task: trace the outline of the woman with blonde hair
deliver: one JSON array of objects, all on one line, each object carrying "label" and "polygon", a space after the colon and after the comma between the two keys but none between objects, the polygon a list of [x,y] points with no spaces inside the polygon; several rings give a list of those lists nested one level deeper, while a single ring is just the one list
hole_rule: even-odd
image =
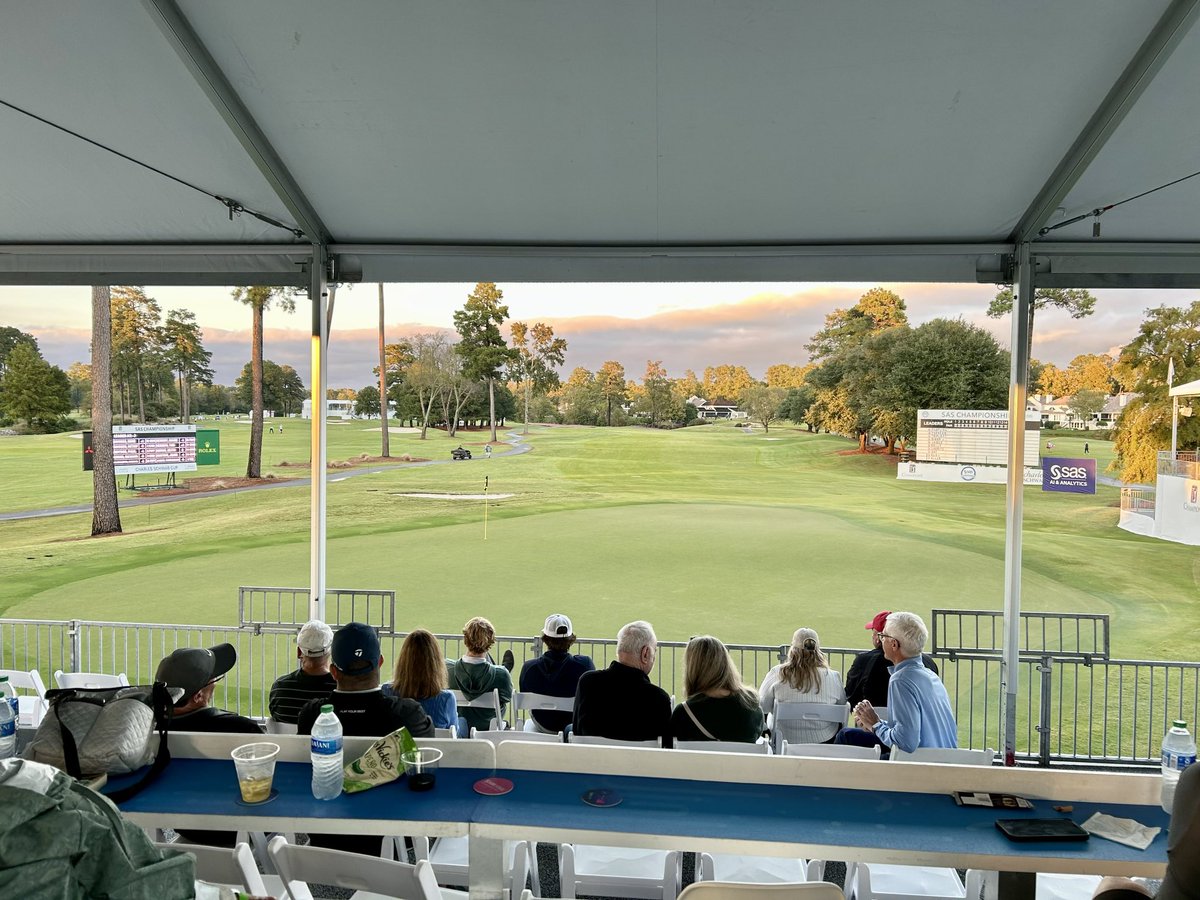
[{"label": "woman with blonde hair", "polygon": [[684,687],[687,699],[677,706],[671,717],[670,732],[674,740],[725,741],[753,743],[761,736],[763,729],[763,715],[752,688],[745,685],[725,645],[714,636],[693,637],[686,647]]},{"label": "woman with blonde hair", "polygon": [[458,713],[454,695],[447,688],[447,671],[441,648],[433,634],[426,630],[418,628],[409,633],[404,639],[397,657],[391,688],[394,695],[401,698],[410,698],[416,700],[431,718],[436,728],[457,728]]},{"label": "woman with blonde hair", "polygon": [[[839,672],[829,668],[827,658],[821,648],[817,632],[810,628],[800,628],[794,633],[786,662],[771,669],[766,676],[759,690],[759,700],[764,713],[772,712],[776,701],[845,704],[846,697]],[[836,736],[841,726],[833,722],[806,722],[791,720],[775,726],[789,743],[828,743]]]},{"label": "woman with blonde hair", "polygon": [[[496,637],[494,626],[485,617],[473,617],[466,622],[463,629],[463,642],[466,652],[460,659],[447,663],[448,686],[452,690],[460,690],[468,701],[472,700],[495,689],[499,690],[500,710],[502,716],[513,693],[510,672],[502,666],[493,664],[488,657],[488,651],[494,645]],[[471,726],[480,730],[488,730],[494,717],[493,710],[482,708],[463,708],[459,714],[459,737],[468,737]]]}]

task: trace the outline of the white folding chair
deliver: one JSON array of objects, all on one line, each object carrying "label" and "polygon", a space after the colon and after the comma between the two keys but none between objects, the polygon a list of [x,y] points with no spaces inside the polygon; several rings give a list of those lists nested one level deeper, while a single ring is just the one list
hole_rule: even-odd
[{"label": "white folding chair", "polygon": [[642,898],[646,900],[673,900],[678,895],[681,878],[681,856],[678,852],[622,847],[562,844],[560,848],[560,888],[562,898],[575,898],[579,893],[622,898]]},{"label": "white folding chair", "polygon": [[808,882],[808,863],[802,859],[785,857],[757,856],[702,852],[697,876],[702,881],[747,884],[795,884]]},{"label": "white folding chair", "polygon": [[686,741],[676,740],[673,745],[675,749],[682,750],[768,755],[772,752],[766,740],[755,743],[724,741]]},{"label": "white folding chair", "polygon": [[831,723],[841,727],[846,724],[850,712],[848,703],[834,704],[777,700],[774,705],[771,720],[771,727],[775,753],[780,752],[784,728],[788,723],[805,724],[814,726]]},{"label": "white folding chair", "polygon": [[443,891],[438,887],[432,866],[427,860],[418,861],[415,865],[348,852],[290,844],[280,835],[270,841],[268,851],[283,880],[291,900],[314,900],[309,885],[313,883],[330,885],[354,890],[351,900],[383,900],[388,897],[403,900],[440,900],[444,897],[466,898],[466,893],[457,891]]},{"label": "white folding chair", "polygon": [[480,695],[472,700],[468,700],[463,692],[456,690],[451,691],[455,698],[457,707],[460,711],[465,708],[486,709],[493,711],[493,718],[491,722],[492,730],[502,730],[507,726],[504,719],[498,689],[493,690]]},{"label": "white folding chair", "polygon": [[[0,676],[8,676],[8,696],[18,696],[19,720],[18,727],[38,727],[46,711],[45,687],[40,675],[36,669],[28,670],[18,670],[0,669]],[[30,695],[17,693],[18,689],[34,692]]]},{"label": "white folding chair", "polygon": [[679,896],[679,900],[742,900],[844,900],[844,895],[836,885],[826,882],[788,883],[771,883],[763,884],[696,881],[685,889]]},{"label": "white folding chair", "polygon": [[956,748],[918,748],[910,753],[895,747],[891,753],[891,760],[927,763],[938,763],[983,766],[992,766],[997,751],[990,748],[982,750]]},{"label": "white folding chair", "polygon": [[[429,838],[413,837],[414,853],[416,860],[426,860],[432,865],[438,885],[469,885],[469,839],[464,837],[439,838],[430,845]],[[524,841],[505,841],[503,879],[511,897],[517,896],[523,891],[532,871],[533,896],[540,897],[540,888],[535,851],[531,854],[531,845]],[[400,838],[396,843],[399,851]]]},{"label": "white folding chair", "polygon": [[283,883],[279,878],[270,879],[278,883],[269,887],[259,871],[250,848],[246,843],[237,843],[233,849],[200,845],[161,842],[154,845],[161,850],[187,852],[194,856],[196,878],[210,883],[229,886],[244,891],[253,896],[278,896]]},{"label": "white folding chair", "polygon": [[533,729],[537,727],[530,713],[534,711],[547,711],[572,713],[574,705],[574,697],[560,697],[530,692],[524,692],[519,691],[513,693],[512,702],[515,723],[514,727],[518,730]]},{"label": "white folding chair", "polygon": [[457,728],[439,728],[435,727],[434,732],[434,738],[453,739],[458,739],[458,733]]},{"label": "white folding chair", "polygon": [[865,747],[850,745],[826,744],[813,744],[805,743],[793,744],[784,740],[781,747],[781,755],[822,758],[858,759],[879,760],[881,755],[881,748],[877,745],[870,747]]},{"label": "white folding chair", "polygon": [[[1051,873],[1037,873],[1035,884],[1035,900],[1085,900],[1093,895],[1103,877],[1094,875]],[[996,900],[998,893],[998,872],[967,870],[966,883],[970,891],[974,878],[982,881],[982,900]],[[968,900],[978,900],[979,894],[970,894]]]},{"label": "white folding chair", "polygon": [[298,726],[294,723],[285,723],[278,720],[268,717],[265,722],[266,733],[271,734],[294,734],[298,733]]},{"label": "white folding chair", "polygon": [[55,685],[61,689],[101,689],[128,686],[129,682],[125,673],[116,675],[82,672],[65,672],[61,670],[55,670],[54,675]]},{"label": "white folding chair", "polygon": [[535,742],[561,743],[565,740],[562,732],[552,734],[510,729],[502,731],[479,731],[475,728],[470,729],[470,739],[486,740],[494,744],[511,740]]},{"label": "white folding chair", "polygon": [[569,744],[637,747],[662,748],[662,738],[642,741],[632,741],[613,739],[596,736],[585,736],[577,735],[572,732],[566,735]]}]

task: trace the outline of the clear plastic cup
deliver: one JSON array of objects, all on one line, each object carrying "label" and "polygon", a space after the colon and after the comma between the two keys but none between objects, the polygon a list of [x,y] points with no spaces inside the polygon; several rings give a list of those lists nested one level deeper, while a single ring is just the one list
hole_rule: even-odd
[{"label": "clear plastic cup", "polygon": [[233,759],[243,803],[258,803],[266,801],[270,796],[276,759],[280,749],[278,743],[259,742],[239,746],[230,753]]},{"label": "clear plastic cup", "polygon": [[413,791],[426,791],[432,789],[436,782],[437,769],[443,754],[438,748],[422,747],[401,754],[401,761],[405,768],[409,789]]}]

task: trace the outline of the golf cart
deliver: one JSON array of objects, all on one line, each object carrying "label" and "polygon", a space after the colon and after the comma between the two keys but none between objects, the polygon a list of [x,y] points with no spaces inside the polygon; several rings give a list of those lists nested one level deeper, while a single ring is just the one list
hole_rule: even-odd
[{"label": "golf cart", "polygon": [[452,460],[469,460],[472,458],[471,451],[464,449],[461,445],[451,451]]}]

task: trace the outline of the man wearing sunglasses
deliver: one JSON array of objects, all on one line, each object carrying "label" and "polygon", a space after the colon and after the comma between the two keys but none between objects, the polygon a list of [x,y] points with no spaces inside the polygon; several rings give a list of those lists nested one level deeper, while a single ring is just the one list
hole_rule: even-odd
[{"label": "man wearing sunglasses", "polygon": [[937,675],[925,667],[920,654],[929,633],[920,617],[910,612],[894,612],[887,617],[884,629],[879,633],[880,647],[891,666],[891,677],[888,689],[888,720],[881,719],[870,701],[860,700],[853,708],[857,728],[844,729],[836,739],[836,743],[869,746],[880,745],[885,753],[896,747],[910,753],[920,747],[957,748],[957,726],[945,687]]}]

